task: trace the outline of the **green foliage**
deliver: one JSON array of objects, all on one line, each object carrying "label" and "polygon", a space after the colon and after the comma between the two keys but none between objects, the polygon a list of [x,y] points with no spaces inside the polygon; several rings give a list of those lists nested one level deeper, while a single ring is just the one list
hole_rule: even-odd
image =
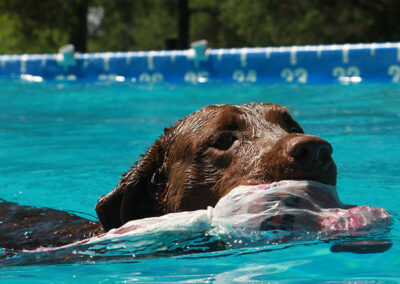
[{"label": "green foliage", "polygon": [[[207,38],[211,47],[266,46],[303,44],[314,44],[395,41],[400,41],[400,26],[397,21],[400,14],[400,0],[382,0],[378,1],[362,0],[337,0],[333,1],[305,0],[189,0],[190,17],[189,34],[190,41]],[[87,37],[87,51],[140,50],[161,49],[165,48],[165,39],[178,38],[178,0],[68,0],[0,0],[0,53],[12,53],[57,52],[58,48],[76,38],[76,32]],[[101,23],[94,31],[89,29],[87,36],[84,21],[78,15],[86,8],[94,7],[103,12]]]},{"label": "green foliage", "polygon": [[[2,24],[0,27],[0,35],[3,35],[0,40],[0,52],[9,53],[39,53],[56,52],[60,46],[68,43],[68,36],[76,19],[72,5],[66,1],[60,0],[43,1],[39,0],[0,0],[0,12]],[[75,0],[74,2],[78,3],[85,0]]]},{"label": "green foliage", "polygon": [[0,14],[0,53],[6,53],[10,51],[11,50],[20,50],[19,43],[23,41],[22,35],[14,32],[17,30],[17,26],[19,22],[16,18],[11,15],[6,14],[2,14],[1,16]]},{"label": "green foliage", "polygon": [[132,50],[139,50],[160,49],[164,48],[164,42],[166,38],[177,37],[177,24],[175,6],[176,1],[148,0],[144,2],[124,0],[113,1],[99,0],[92,4],[104,8],[104,18],[101,27],[101,32],[96,35],[89,36],[89,50],[94,51],[98,51],[117,50],[121,51]]}]

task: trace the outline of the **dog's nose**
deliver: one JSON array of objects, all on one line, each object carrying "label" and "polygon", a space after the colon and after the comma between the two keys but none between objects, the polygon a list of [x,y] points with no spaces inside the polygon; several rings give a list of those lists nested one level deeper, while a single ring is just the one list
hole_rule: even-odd
[{"label": "dog's nose", "polygon": [[331,156],[333,151],[331,145],[326,141],[320,138],[315,136],[305,135],[299,135],[290,139],[287,143],[286,153],[290,159],[291,158],[300,163],[304,166],[312,168],[319,168],[324,170],[328,168],[332,162]]}]

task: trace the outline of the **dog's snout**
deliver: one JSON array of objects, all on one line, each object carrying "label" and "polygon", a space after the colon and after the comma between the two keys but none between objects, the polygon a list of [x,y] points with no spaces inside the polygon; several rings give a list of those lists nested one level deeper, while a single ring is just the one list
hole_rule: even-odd
[{"label": "dog's snout", "polygon": [[314,168],[327,169],[330,165],[332,161],[331,157],[332,153],[332,148],[330,144],[326,141],[320,138],[315,136],[305,135],[300,135],[292,138],[287,141],[286,153],[289,158],[293,159],[297,162],[307,167]]}]

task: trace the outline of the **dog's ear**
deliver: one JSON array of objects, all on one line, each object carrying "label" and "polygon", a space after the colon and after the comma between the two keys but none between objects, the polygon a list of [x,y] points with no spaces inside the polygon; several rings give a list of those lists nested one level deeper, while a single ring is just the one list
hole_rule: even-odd
[{"label": "dog's ear", "polygon": [[148,217],[160,215],[158,201],[156,197],[159,194],[157,190],[163,190],[163,174],[162,168],[165,154],[165,136],[162,136],[153,144],[136,164],[124,177],[116,188],[109,193],[99,198],[95,208],[96,212],[103,227],[107,231],[119,227],[130,220]]}]

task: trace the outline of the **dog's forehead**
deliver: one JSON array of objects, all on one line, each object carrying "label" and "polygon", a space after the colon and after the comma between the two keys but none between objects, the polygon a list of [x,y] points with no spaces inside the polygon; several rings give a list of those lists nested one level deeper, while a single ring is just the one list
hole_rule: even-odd
[{"label": "dog's forehead", "polygon": [[182,120],[174,127],[176,135],[179,131],[181,134],[190,133],[196,133],[201,136],[211,134],[210,132],[221,130],[248,130],[253,132],[253,135],[261,135],[260,133],[268,129],[274,128],[277,129],[276,125],[282,125],[284,115],[289,115],[287,108],[275,104],[267,103],[247,103],[249,104],[237,105],[213,105],[207,106],[188,116]]},{"label": "dog's forehead", "polygon": [[284,124],[284,116],[289,116],[289,111],[284,107],[278,105],[266,103],[251,103],[238,106],[228,105],[222,106],[217,109],[217,113],[210,119],[211,123],[216,130],[251,130],[255,136],[260,134],[257,132],[262,132],[268,129],[275,128]]},{"label": "dog's forehead", "polygon": [[245,119],[249,121],[258,120],[262,120],[267,121],[272,123],[276,123],[280,121],[281,116],[285,113],[289,115],[288,109],[282,106],[270,103],[247,103],[249,104],[237,105],[214,105],[205,107],[200,110],[199,114],[203,115],[207,121],[212,121],[212,123],[217,123],[217,126],[223,124],[228,125],[235,122],[239,122]]}]

